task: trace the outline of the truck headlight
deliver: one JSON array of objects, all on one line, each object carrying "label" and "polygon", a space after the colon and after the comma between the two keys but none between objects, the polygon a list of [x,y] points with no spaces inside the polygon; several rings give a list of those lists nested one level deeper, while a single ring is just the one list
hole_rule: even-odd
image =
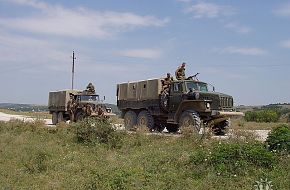
[{"label": "truck headlight", "polygon": [[210,109],[210,103],[208,101],[206,104],[206,108],[209,109]]},{"label": "truck headlight", "polygon": [[106,112],[109,113],[113,112],[112,111],[112,108],[106,108]]}]

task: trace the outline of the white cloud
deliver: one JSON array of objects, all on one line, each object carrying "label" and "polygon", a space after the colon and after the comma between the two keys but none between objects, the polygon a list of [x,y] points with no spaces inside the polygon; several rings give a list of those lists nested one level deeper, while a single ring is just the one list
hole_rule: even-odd
[{"label": "white cloud", "polygon": [[155,59],[161,57],[162,53],[162,51],[161,50],[156,48],[151,49],[147,48],[149,49],[132,49],[124,50],[116,52],[117,55],[128,57],[140,58]]},{"label": "white cloud", "polygon": [[241,25],[240,24],[235,22],[231,22],[231,23],[224,24],[226,25],[224,27],[232,30],[238,33],[246,34],[251,32],[252,30],[250,27]]},{"label": "white cloud", "polygon": [[290,17],[290,3],[289,3],[287,4],[286,4],[275,10],[274,11],[275,14],[279,16],[286,17]]},{"label": "white cloud", "polygon": [[61,7],[62,6],[52,6],[36,0],[13,0],[12,3],[30,6],[41,11],[38,16],[13,18],[0,18],[0,26],[10,29],[13,29],[35,33],[51,35],[67,36],[72,37],[81,37],[103,39],[110,37],[118,33],[140,27],[159,27],[163,26],[169,22],[169,18],[159,19],[152,16],[143,16],[128,12],[121,12],[105,11],[101,12],[89,10],[84,8],[78,8],[74,10]]},{"label": "white cloud", "polygon": [[216,18],[221,16],[230,15],[234,14],[235,12],[234,8],[230,6],[225,6],[212,3],[200,2],[193,5],[186,9],[186,12],[190,12],[194,13],[194,18]]},{"label": "white cloud", "polygon": [[222,50],[221,53],[239,54],[244,55],[263,55],[267,53],[267,51],[263,49],[254,47],[250,48],[238,47],[229,46],[231,47],[227,47]]},{"label": "white cloud", "polygon": [[286,48],[290,48],[290,40],[285,40],[287,41],[284,41],[280,43],[281,47]]},{"label": "white cloud", "polygon": [[25,69],[27,68],[42,67],[57,68],[57,70],[63,70],[62,63],[69,61],[71,52],[69,52],[70,50],[63,48],[63,44],[59,42],[56,43],[48,40],[32,38],[4,33],[0,33],[0,51],[4,56],[0,56],[0,65],[3,64],[1,69],[7,69],[16,67],[17,68],[21,68]]}]

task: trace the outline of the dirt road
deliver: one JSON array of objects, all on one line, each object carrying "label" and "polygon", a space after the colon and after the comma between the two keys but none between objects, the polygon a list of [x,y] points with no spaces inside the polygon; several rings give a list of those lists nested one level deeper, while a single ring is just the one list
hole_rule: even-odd
[{"label": "dirt road", "polygon": [[[36,119],[37,118],[27,117],[29,116],[17,115],[13,115],[0,112],[0,121],[9,121],[15,119],[26,121],[32,121]],[[44,119],[46,125],[52,125],[51,119]]]}]

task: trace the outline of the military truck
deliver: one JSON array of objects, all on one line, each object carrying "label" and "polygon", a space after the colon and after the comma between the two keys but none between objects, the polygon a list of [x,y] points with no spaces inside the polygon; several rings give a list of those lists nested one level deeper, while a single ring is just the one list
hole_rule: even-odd
[{"label": "military truck", "polygon": [[122,117],[124,120],[125,128],[129,130],[136,126],[141,125],[147,126],[151,130],[155,130],[162,131],[165,127],[170,132],[177,132],[185,127],[189,127],[199,133],[203,124],[211,129],[216,135],[224,135],[229,125],[229,118],[235,116],[243,116],[243,113],[237,112],[234,110],[233,103],[233,97],[222,93],[214,92],[214,86],[212,91],[209,90],[210,85],[205,82],[203,82],[191,77],[185,80],[180,80],[172,81],[171,85],[164,90],[163,79],[153,79],[117,84],[117,106],[122,112]]},{"label": "military truck", "polygon": [[48,105],[49,113],[52,114],[52,122],[54,125],[60,122],[70,120],[71,122],[75,122],[87,117],[99,116],[100,117],[108,117],[114,115],[111,108],[105,106],[105,104],[100,100],[99,95],[91,94],[86,91],[70,90],[64,90],[58,91],[49,92],[49,100]]}]

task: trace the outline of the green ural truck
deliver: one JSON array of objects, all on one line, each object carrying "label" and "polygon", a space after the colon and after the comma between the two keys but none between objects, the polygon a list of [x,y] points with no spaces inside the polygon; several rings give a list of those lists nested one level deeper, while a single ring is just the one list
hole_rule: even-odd
[{"label": "green ural truck", "polygon": [[112,113],[112,109],[105,106],[105,104],[100,100],[99,95],[93,94],[89,94],[85,91],[69,90],[64,90],[62,91],[57,91],[49,92],[49,100],[48,105],[49,113],[52,114],[52,124],[56,124],[60,122],[69,120],[75,122],[80,120],[86,117],[95,116],[108,117],[115,114]]},{"label": "green ural truck", "polygon": [[152,79],[135,82],[122,83],[117,85],[117,103],[118,107],[122,112],[122,117],[124,120],[125,128],[129,130],[136,126],[141,125],[146,126],[152,131],[156,130],[161,131],[165,128],[170,132],[176,132],[184,127],[189,127],[199,133],[201,128],[202,123],[213,131],[214,134],[219,135],[225,134],[227,129],[229,126],[229,118],[236,116],[243,116],[244,113],[236,112],[233,107],[233,97],[222,93],[214,92],[214,86],[213,91],[209,91],[209,84],[190,78],[186,80],[179,80],[173,81],[167,89],[164,90],[163,79]]}]

